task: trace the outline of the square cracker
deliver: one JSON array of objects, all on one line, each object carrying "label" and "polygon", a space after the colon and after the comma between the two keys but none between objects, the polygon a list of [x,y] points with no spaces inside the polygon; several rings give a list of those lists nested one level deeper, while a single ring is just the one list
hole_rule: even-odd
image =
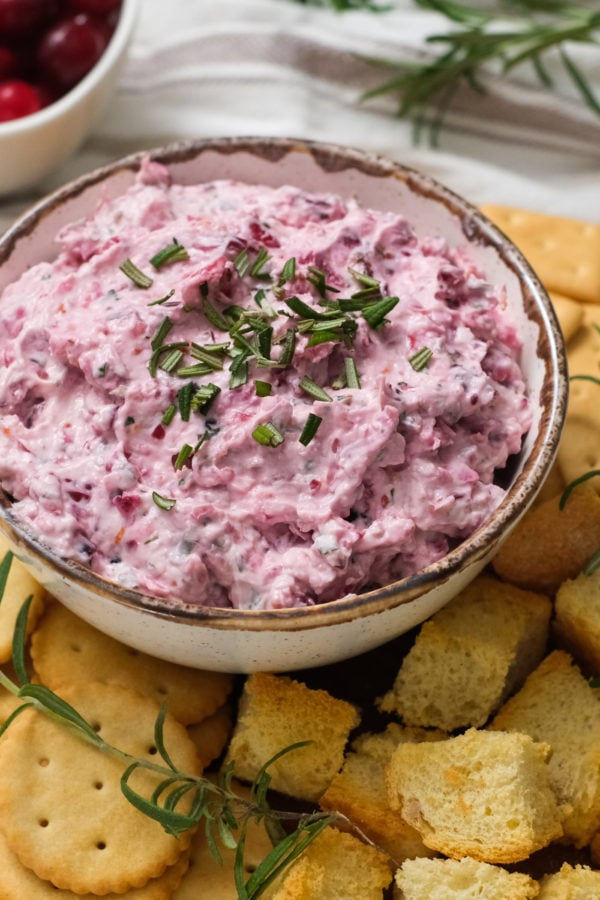
[{"label": "square cracker", "polygon": [[600,226],[590,222],[525,210],[501,205],[487,204],[481,206],[482,212],[503,231],[523,253],[537,273],[547,290],[554,291],[575,299],[590,302],[600,302]]}]

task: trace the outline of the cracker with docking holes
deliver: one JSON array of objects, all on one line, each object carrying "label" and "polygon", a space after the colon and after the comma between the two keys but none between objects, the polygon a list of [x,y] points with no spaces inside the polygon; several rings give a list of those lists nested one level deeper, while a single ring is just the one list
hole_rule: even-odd
[{"label": "cracker with docking holes", "polygon": [[595,303],[600,302],[600,225],[589,222],[495,204],[486,204],[481,207],[482,212],[502,230],[524,254],[548,291],[555,291],[577,300]]},{"label": "cracker with docking holes", "polygon": [[[32,870],[21,864],[16,856],[9,849],[3,834],[0,829],[0,848],[1,896],[3,900],[67,900],[93,900],[98,895],[88,894],[76,894],[71,891],[58,889],[50,882],[38,878]],[[113,893],[102,895],[104,900],[169,900],[180,883],[189,865],[188,853],[184,851],[176,863],[166,869],[162,875],[149,881],[143,886],[118,894]]]},{"label": "cracker with docking holes", "polygon": [[[0,740],[0,825],[10,850],[40,878],[76,893],[121,893],[162,875],[168,866],[174,865],[191,840],[190,832],[176,838],[166,833],[160,824],[136,809],[123,795],[119,781],[128,763],[91,745],[63,725],[33,708],[21,713]],[[158,760],[153,733],[159,708],[154,701],[118,684],[86,683],[63,689],[60,695],[87,719],[104,740],[139,759]],[[196,750],[183,725],[167,714],[163,739],[177,768],[189,774],[200,773]],[[132,775],[131,787],[148,798],[163,776],[140,769]]]},{"label": "cracker with docking holes", "polygon": [[[4,663],[11,658],[12,650],[12,638],[18,613],[25,599],[30,595],[32,596],[28,620],[28,631],[31,631],[43,609],[45,594],[44,590],[18,559],[15,555],[12,562],[8,579],[0,607],[0,663]],[[4,536],[0,535],[0,563],[9,549],[9,545]]]},{"label": "cracker with docking holes", "polygon": [[556,292],[550,291],[549,295],[556,313],[566,343],[568,343],[576,334],[584,318],[584,304],[571,298],[565,296]]},{"label": "cracker with docking holes", "polygon": [[[600,467],[600,304],[589,304],[584,307],[583,320],[568,349],[569,370],[571,378],[566,422],[558,451],[558,463],[565,481],[570,482],[587,471]],[[596,489],[600,491],[600,480],[590,482]]]},{"label": "cracker with docking holes", "polygon": [[187,729],[188,734],[195,744],[201,765],[205,769],[220,756],[225,749],[233,728],[233,713],[230,704],[223,704],[217,711],[200,722],[189,725]]},{"label": "cracker with docking holes", "polygon": [[233,677],[223,673],[208,672],[157,659],[127,646],[95,629],[58,603],[51,603],[32,636],[31,655],[35,671],[40,681],[52,689],[64,684],[94,681],[123,684],[153,698],[160,704],[167,700],[170,712],[183,724],[196,723],[217,711],[227,699],[233,684]]}]

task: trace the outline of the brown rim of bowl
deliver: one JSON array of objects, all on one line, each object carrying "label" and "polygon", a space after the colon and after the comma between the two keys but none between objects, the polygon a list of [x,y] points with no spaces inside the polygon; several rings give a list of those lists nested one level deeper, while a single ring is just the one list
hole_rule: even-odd
[{"label": "brown rim of bowl", "polygon": [[293,631],[331,625],[395,608],[419,597],[422,593],[444,583],[456,572],[485,558],[488,549],[520,516],[522,508],[533,500],[555,456],[566,411],[568,388],[566,355],[558,321],[546,292],[525,258],[512,242],[475,207],[428,175],[382,157],[353,148],[293,138],[227,137],[173,143],[161,148],[137,152],[74,180],[35,204],[0,239],[0,265],[9,257],[19,240],[31,233],[39,222],[66,201],[121,170],[136,171],[145,157],[170,165],[184,162],[210,150],[227,155],[243,151],[274,163],[292,152],[310,154],[322,170],[332,172],[350,168],[371,176],[397,178],[419,195],[440,202],[460,220],[465,238],[494,248],[506,266],[519,276],[523,289],[526,311],[540,326],[538,353],[546,357],[548,372],[542,388],[543,413],[539,433],[524,467],[491,517],[456,548],[424,570],[381,588],[316,605],[273,610],[243,610],[178,604],[175,609],[166,601],[113,583],[78,563],[58,557],[15,526],[10,517],[10,501],[2,491],[0,515],[11,540],[44,560],[58,575],[128,608],[144,610],[156,618],[216,629],[269,630]]}]

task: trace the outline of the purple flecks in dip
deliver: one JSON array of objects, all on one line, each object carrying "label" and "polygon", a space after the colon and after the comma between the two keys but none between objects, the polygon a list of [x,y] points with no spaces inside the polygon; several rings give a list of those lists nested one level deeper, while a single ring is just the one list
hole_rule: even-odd
[{"label": "purple flecks in dip", "polygon": [[[418,240],[408,222],[396,214],[372,211],[330,194],[313,195],[289,186],[274,189],[224,181],[192,186],[174,185],[163,167],[146,162],[136,184],[119,200],[101,203],[93,217],[63,229],[57,260],[36,265],[5,290],[0,306],[0,480],[14,500],[13,516],[60,556],[77,559],[109,579],[171,600],[244,609],[289,607],[332,600],[362,588],[392,582],[435,561],[479,526],[504,496],[493,475],[520,446],[531,419],[519,364],[520,341],[505,312],[503,295],[473,265],[466,250],[450,249],[442,240]],[[152,282],[144,288],[120,268],[127,259]],[[181,249],[156,267],[150,259],[173,245]],[[314,430],[306,443],[299,441],[311,413]]]}]

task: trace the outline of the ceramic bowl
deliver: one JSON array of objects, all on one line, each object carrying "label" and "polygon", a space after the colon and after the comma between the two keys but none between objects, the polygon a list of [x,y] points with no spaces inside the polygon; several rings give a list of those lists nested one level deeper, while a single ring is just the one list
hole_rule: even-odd
[{"label": "ceramic bowl", "polygon": [[[207,608],[175,609],[162,601],[106,581],[80,565],[56,557],[12,521],[9,497],[2,496],[0,526],[21,559],[50,592],[81,617],[121,641],[159,657],[203,668],[236,672],[291,670],[334,662],[367,651],[408,630],[436,612],[479,573],[532,502],[553,461],[565,413],[567,385],[564,349],[560,331],[547,295],[518,249],[471,205],[429,177],[394,163],[342,147],[284,139],[251,138],[211,140],[176,145],[151,152],[151,157],[167,164],[177,182],[192,183],[227,177],[269,185],[291,183],[305,189],[332,191],[343,196],[354,195],[362,205],[403,212],[421,235],[441,236],[454,245],[469,245],[471,255],[493,281],[505,286],[507,301],[524,344],[521,360],[533,411],[533,422],[518,458],[508,474],[508,492],[499,507],[475,533],[442,559],[415,575],[376,590],[311,607],[266,611]],[[32,263],[55,256],[54,236],[62,225],[92,212],[100,195],[118,197],[132,182],[144,156],[138,153],[74,181],[35,206],[0,240],[0,290]]]},{"label": "ceramic bowl", "polygon": [[0,124],[0,195],[8,195],[34,186],[66,160],[83,142],[106,108],[115,90],[135,23],[139,0],[123,0],[120,16],[112,38],[102,56],[90,72],[66,94],[37,113]]}]

